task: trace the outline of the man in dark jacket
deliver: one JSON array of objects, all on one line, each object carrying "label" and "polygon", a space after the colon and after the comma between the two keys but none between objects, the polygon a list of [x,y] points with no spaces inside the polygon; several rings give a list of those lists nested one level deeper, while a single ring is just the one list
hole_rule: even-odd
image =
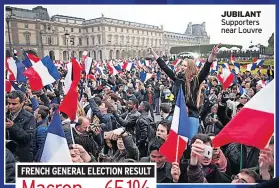
[{"label": "man in dark jacket", "polygon": [[68,145],[73,144],[73,142],[71,134],[71,121],[68,116],[68,115],[63,112],[60,112],[60,116],[63,130],[64,130],[65,137],[67,141]]},{"label": "man in dark jacket", "polygon": [[15,160],[14,156],[10,150],[6,148],[6,160],[5,158],[6,166],[6,174],[5,178],[6,178],[5,182],[8,183],[15,183],[15,164],[16,160]]},{"label": "man in dark jacket", "polygon": [[24,99],[24,93],[21,91],[17,90],[9,93],[7,98],[8,108],[6,123],[7,138],[6,139],[10,140],[14,140],[18,145],[18,150],[17,150],[15,155],[18,157],[20,162],[32,162],[33,160],[33,151],[32,144],[34,137],[36,125],[36,122],[34,116],[30,113],[26,111],[23,109]]},{"label": "man in dark jacket", "polygon": [[79,117],[78,122],[75,126],[75,129],[73,129],[73,134],[75,142],[75,143],[80,145],[89,153],[95,156],[95,158],[100,151],[100,145],[102,145],[102,138],[100,134],[100,130],[99,129],[97,134],[97,129],[93,130],[88,119],[85,117]]},{"label": "man in dark jacket", "polygon": [[36,127],[36,132],[34,140],[33,148],[34,160],[37,161],[38,159],[38,155],[37,157],[38,152],[42,147],[46,138],[48,128],[47,121],[47,117],[49,113],[49,108],[45,106],[41,105],[34,111],[34,114],[37,124],[36,123],[37,129]]},{"label": "man in dark jacket", "polygon": [[152,128],[150,124],[155,122],[153,120],[149,115],[150,109],[151,108],[149,103],[147,101],[143,101],[139,106],[139,108],[138,109],[141,114],[136,122],[136,142],[140,152],[140,159],[141,157],[145,157],[147,156],[148,146],[148,142],[155,136],[155,132],[153,128]]},{"label": "man in dark jacket", "polygon": [[126,131],[130,133],[134,136],[135,136],[135,130],[136,122],[140,114],[138,111],[138,100],[136,99],[130,99],[128,102],[128,109],[129,111],[120,116],[116,113],[114,113],[116,119],[120,125],[126,128]]},{"label": "man in dark jacket", "polygon": [[143,90],[141,91],[143,96],[144,96],[143,100],[146,101],[151,105],[152,109],[154,109],[155,102],[155,98],[154,93],[152,90],[152,86],[150,84],[145,91],[145,89],[141,89]]}]

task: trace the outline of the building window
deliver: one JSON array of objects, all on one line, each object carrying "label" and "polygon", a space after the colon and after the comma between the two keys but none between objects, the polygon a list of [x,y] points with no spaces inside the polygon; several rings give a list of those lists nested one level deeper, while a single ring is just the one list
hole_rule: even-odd
[{"label": "building window", "polygon": [[79,33],[81,33],[81,29],[79,29]]},{"label": "building window", "polygon": [[30,45],[30,35],[29,34],[25,34],[25,38],[27,46],[28,45]]},{"label": "building window", "polygon": [[101,44],[101,36],[98,36],[98,44]]},{"label": "building window", "polygon": [[109,31],[111,31],[111,27],[109,25]]},{"label": "building window", "polygon": [[115,32],[117,32],[117,27],[115,27]]},{"label": "building window", "polygon": [[92,45],[95,45],[95,36],[93,36],[92,39]]},{"label": "building window", "polygon": [[100,31],[100,26],[98,26],[98,31]]},{"label": "building window", "polygon": [[73,47],[75,45],[74,38],[71,38],[70,41],[70,43]]},{"label": "building window", "polygon": [[123,28],[121,28],[121,32],[123,32]]},{"label": "building window", "polygon": [[79,38],[79,44],[81,47],[82,43],[82,38]]},{"label": "building window", "polygon": [[86,28],[86,33],[88,33],[88,28]]},{"label": "building window", "polygon": [[137,34],[139,34],[139,30],[137,30]]},{"label": "building window", "polygon": [[89,38],[87,38],[87,46],[89,46]]},{"label": "building window", "polygon": [[62,37],[63,41],[63,44],[66,45],[66,38],[64,37]]},{"label": "building window", "polygon": [[75,29],[71,28],[71,32],[74,32],[74,30]]},{"label": "building window", "polygon": [[51,40],[51,36],[48,36],[47,39],[47,44],[50,45],[52,44]]},{"label": "building window", "polygon": [[28,28],[28,24],[24,24],[24,26],[27,30]]},{"label": "building window", "polygon": [[66,30],[65,26],[64,28],[63,28],[65,32]]}]

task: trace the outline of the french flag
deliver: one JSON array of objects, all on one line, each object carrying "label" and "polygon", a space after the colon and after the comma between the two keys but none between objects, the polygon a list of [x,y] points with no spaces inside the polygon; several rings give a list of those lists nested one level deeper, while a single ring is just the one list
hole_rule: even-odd
[{"label": "french flag", "polygon": [[222,63],[222,67],[225,69],[229,69],[230,71],[230,65],[228,63],[224,63],[223,65]]},{"label": "french flag", "polygon": [[6,86],[5,89],[7,93],[8,93],[15,90],[19,90],[25,93],[26,93],[26,88],[23,86],[20,87],[16,82],[12,81],[6,80],[5,85]]},{"label": "french flag", "polygon": [[92,65],[92,60],[94,60],[90,57],[86,57],[85,62],[85,71],[86,75],[88,75],[91,69]]},{"label": "french flag", "polygon": [[103,69],[105,69],[103,67],[99,66],[95,69],[97,70],[97,74],[102,75],[104,75]]},{"label": "french flag", "polygon": [[111,75],[117,75],[119,73],[112,64],[108,64],[108,68],[110,76]]},{"label": "french flag", "polygon": [[211,75],[212,74],[217,71],[218,71],[219,67],[218,63],[219,62],[215,61],[211,64],[210,71]]},{"label": "french flag", "polygon": [[26,83],[26,78],[23,73],[24,73],[25,69],[25,68],[24,64],[19,61],[18,59],[11,57],[7,57],[6,60],[6,69],[7,73],[6,75],[6,79],[13,81],[23,82]]},{"label": "french flag", "polygon": [[222,74],[218,74],[218,76],[217,77],[220,82],[223,86],[223,90],[226,90],[234,81],[234,76],[232,72],[228,69],[222,69]]},{"label": "french flag", "polygon": [[134,62],[126,61],[123,65],[122,69],[125,69],[127,71],[131,71],[134,67]]},{"label": "french flag", "polygon": [[234,65],[235,73],[238,74],[240,73],[240,65],[241,64],[237,63],[232,64]]},{"label": "french flag", "polygon": [[15,90],[12,86],[10,81],[8,80],[6,80],[5,83],[5,89],[6,93],[10,93],[11,91]]},{"label": "french flag", "polygon": [[6,62],[7,78],[8,80],[15,81],[17,78],[17,67],[15,59],[12,57],[6,57]]},{"label": "french flag", "polygon": [[227,144],[236,142],[242,144],[255,147],[260,149],[264,149],[267,145],[271,137],[274,133],[274,118],[275,106],[274,108],[275,81],[273,80],[265,87],[261,90],[249,101],[245,105],[237,114],[221,131],[213,140],[214,147],[220,147]]},{"label": "french flag", "polygon": [[[71,120],[74,121],[76,118],[76,114],[78,106],[78,96],[77,87],[80,80],[81,74],[81,69],[80,65],[75,58],[72,58],[71,60],[72,64],[72,68],[67,70],[69,71],[66,76],[67,77],[68,76],[71,80],[71,82],[67,93],[59,107],[59,109],[62,113],[63,112],[68,115]],[[65,82],[65,86],[66,88],[66,84]],[[66,77],[65,80],[66,82]]]},{"label": "french flag", "polygon": [[257,67],[262,66],[264,64],[264,60],[262,59],[260,59],[254,58],[253,63],[255,63]]},{"label": "french flag", "polygon": [[173,65],[175,66],[179,65],[182,61],[182,59],[175,59],[177,60],[173,61]]},{"label": "french flag", "polygon": [[247,69],[246,70],[246,71],[250,71],[249,72],[256,69],[257,64],[256,63],[252,63],[250,64],[242,66]]},{"label": "french flag", "polygon": [[141,72],[140,73],[140,80],[144,83],[152,77],[152,74],[151,73],[147,73],[143,71]]},{"label": "french flag", "polygon": [[182,89],[182,87],[180,87],[180,88],[176,102],[173,118],[169,135],[167,139],[160,149],[160,153],[165,157],[168,162],[179,162],[181,157],[183,153],[187,147],[187,142],[192,139],[192,138],[198,131],[198,126],[193,127],[190,123],[187,113],[185,99]]},{"label": "french flag", "polygon": [[60,75],[57,69],[50,58],[48,56],[42,59],[31,54],[27,54],[27,56],[29,63],[27,63],[33,65],[31,66],[25,70],[24,75],[29,78],[29,82],[31,90],[40,90],[45,86],[53,83],[60,78]]},{"label": "french flag", "polygon": [[115,65],[114,67],[118,72],[122,72],[122,70],[121,65],[117,64],[119,65]]},{"label": "french flag", "polygon": [[65,134],[62,127],[59,111],[57,110],[54,114],[53,118],[48,128],[48,130],[44,145],[42,149],[40,158],[40,162],[49,162],[49,163],[53,162],[68,163],[72,163],[72,161],[69,149],[66,138],[65,139]]},{"label": "french flag", "polygon": [[87,79],[94,80],[96,80],[95,76],[93,74],[89,74],[88,76],[87,74]]}]

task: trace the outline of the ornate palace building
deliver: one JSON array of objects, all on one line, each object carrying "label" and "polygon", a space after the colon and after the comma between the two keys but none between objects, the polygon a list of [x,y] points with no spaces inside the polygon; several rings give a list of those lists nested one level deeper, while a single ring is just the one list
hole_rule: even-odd
[{"label": "ornate palace building", "polygon": [[88,20],[81,18],[59,15],[49,16],[47,9],[39,6],[31,10],[12,7],[7,7],[10,13],[6,18],[6,49],[12,48],[18,50],[22,49],[27,50],[31,50],[39,56],[50,55],[53,60],[67,60],[70,56],[74,56],[80,58],[83,51],[88,51],[90,56],[97,60],[103,59],[109,59],[133,57],[145,57],[147,54],[147,46],[151,45],[159,55],[170,55],[170,49],[175,46],[184,46],[209,44],[210,38],[207,34],[205,28],[205,23],[199,24],[195,24],[189,23],[184,34],[165,31],[163,26],[155,26],[123,20],[108,18],[103,15],[99,18]]}]

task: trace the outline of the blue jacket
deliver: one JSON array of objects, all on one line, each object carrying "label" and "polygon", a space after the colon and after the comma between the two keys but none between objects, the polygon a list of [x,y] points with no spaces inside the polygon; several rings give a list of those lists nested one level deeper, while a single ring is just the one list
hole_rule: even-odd
[{"label": "blue jacket", "polygon": [[38,121],[37,125],[35,137],[35,140],[34,138],[35,143],[33,145],[34,147],[33,152],[34,156],[34,160],[37,161],[39,160],[38,157],[40,149],[44,146],[44,144],[47,134],[48,130],[48,126],[44,120],[43,120],[39,122]]}]

